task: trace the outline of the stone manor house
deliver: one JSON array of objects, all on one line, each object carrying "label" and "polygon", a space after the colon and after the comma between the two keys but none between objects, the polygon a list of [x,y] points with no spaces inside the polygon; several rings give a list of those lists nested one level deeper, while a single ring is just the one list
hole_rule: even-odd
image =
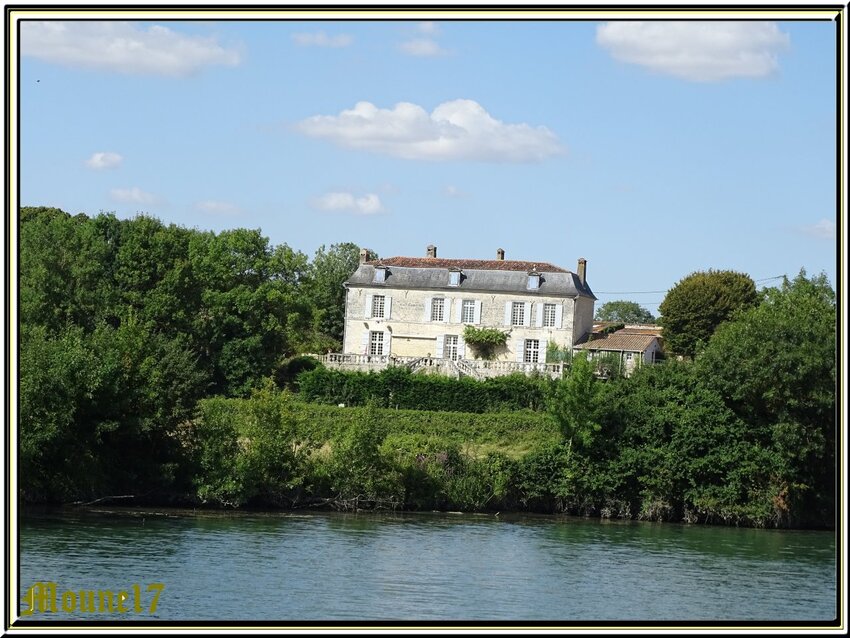
[{"label": "stone manor house", "polygon": [[[362,248],[359,267],[344,284],[346,290],[344,352],[321,357],[327,365],[343,369],[376,370],[395,365],[403,365],[412,369],[451,375],[483,378],[518,372],[538,372],[560,377],[562,363],[546,364],[548,344],[571,348],[589,336],[593,328],[594,303],[596,299],[587,281],[587,262],[579,258],[576,273],[549,263],[506,260],[504,250],[498,249],[495,260],[438,259],[436,246],[430,245],[424,258],[405,257],[371,260],[368,250]],[[497,349],[493,360],[475,359],[462,338],[466,325],[496,328],[509,334],[505,347]]]}]

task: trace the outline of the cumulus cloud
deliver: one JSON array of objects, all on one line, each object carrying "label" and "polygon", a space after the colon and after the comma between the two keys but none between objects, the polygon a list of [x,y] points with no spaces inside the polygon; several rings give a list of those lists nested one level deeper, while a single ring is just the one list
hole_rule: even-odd
[{"label": "cumulus cloud", "polygon": [[97,170],[110,169],[118,167],[122,163],[123,158],[120,154],[112,152],[96,152],[85,162],[88,167]]},{"label": "cumulus cloud", "polygon": [[467,193],[463,191],[454,185],[448,185],[443,189],[443,193],[446,197],[455,198],[460,198],[467,197]]},{"label": "cumulus cloud", "polygon": [[834,240],[836,237],[836,225],[834,221],[826,219],[821,219],[821,220],[811,225],[802,227],[803,232],[806,234],[816,238],[823,239]]},{"label": "cumulus cloud", "polygon": [[436,23],[429,21],[421,22],[417,25],[417,31],[421,37],[414,37],[400,44],[399,47],[403,52],[409,55],[421,57],[435,57],[447,55],[450,52],[445,49],[434,39],[440,32],[439,28]]},{"label": "cumulus cloud", "polygon": [[360,215],[371,215],[380,213],[384,211],[383,206],[377,194],[367,194],[362,197],[357,197],[351,193],[343,192],[329,192],[313,200],[312,205],[315,209],[324,211],[335,212],[349,212]]},{"label": "cumulus cloud", "polygon": [[205,213],[216,215],[237,215],[241,213],[241,209],[237,206],[231,203],[227,202],[211,200],[207,200],[196,203],[195,208],[199,211]]},{"label": "cumulus cloud", "polygon": [[132,203],[150,205],[158,203],[161,201],[159,197],[151,193],[143,191],[137,187],[123,189],[111,189],[110,196],[116,201],[124,203]]},{"label": "cumulus cloud", "polygon": [[21,54],[49,62],[67,66],[103,70],[128,74],[148,74],[181,77],[189,75],[211,65],[236,66],[241,61],[238,50],[224,47],[211,37],[185,35],[159,25],[145,27],[127,22],[21,21]]},{"label": "cumulus cloud", "polygon": [[421,33],[432,36],[438,35],[440,31],[438,26],[435,22],[431,21],[425,21],[419,23],[417,28]]},{"label": "cumulus cloud", "polygon": [[442,48],[435,40],[427,38],[415,38],[405,42],[400,45],[401,50],[405,53],[409,55],[421,57],[435,57],[447,55],[448,51]]},{"label": "cumulus cloud", "polygon": [[778,67],[777,54],[789,46],[790,38],[772,22],[748,22],[673,21],[669,22],[610,22],[597,27],[596,42],[618,60],[644,66],[656,71],[692,81],[709,82],[735,77],[761,77],[773,73]]},{"label": "cumulus cloud", "polygon": [[334,36],[329,36],[323,31],[319,31],[314,33],[298,33],[292,34],[292,39],[298,46],[315,46],[336,48],[349,46],[354,41],[350,35],[342,34]]},{"label": "cumulus cloud", "polygon": [[479,104],[472,100],[460,99],[439,104],[430,114],[420,106],[407,102],[397,103],[393,109],[382,109],[369,102],[359,102],[351,110],[344,110],[338,115],[316,115],[302,121],[296,126],[299,131],[309,136],[327,139],[342,147],[381,153],[405,159],[428,160],[461,160],[503,162],[528,162],[539,161],[560,153],[563,149],[554,133],[542,126],[533,127],[525,123],[507,124],[494,118]]}]

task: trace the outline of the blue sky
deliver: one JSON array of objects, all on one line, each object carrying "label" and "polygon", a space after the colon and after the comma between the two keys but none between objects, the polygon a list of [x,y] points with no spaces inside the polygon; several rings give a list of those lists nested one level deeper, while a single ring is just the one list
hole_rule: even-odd
[{"label": "blue sky", "polygon": [[831,22],[766,22],[363,21],[29,23],[22,25],[20,77],[20,203],[57,206],[71,213],[113,211],[122,218],[146,212],[167,222],[201,229],[260,228],[273,244],[285,243],[310,255],[321,245],[350,241],[386,256],[424,256],[426,244],[436,244],[440,258],[492,258],[501,246],[509,259],[550,262],[574,270],[579,256],[588,259],[588,280],[600,300],[631,299],[655,313],[664,292],[690,272],[712,268],[742,270],[757,280],[807,269],[836,281],[836,115],[835,24]]}]

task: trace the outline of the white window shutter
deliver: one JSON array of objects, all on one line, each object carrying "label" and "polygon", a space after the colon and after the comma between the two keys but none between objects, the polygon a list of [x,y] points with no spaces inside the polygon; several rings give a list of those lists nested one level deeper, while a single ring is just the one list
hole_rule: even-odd
[{"label": "white window shutter", "polygon": [[524,326],[529,327],[531,318],[531,302],[524,302]]},{"label": "white window shutter", "polygon": [[535,323],[536,327],[543,327],[544,303],[536,303],[536,321]]},{"label": "white window shutter", "polygon": [[474,312],[474,324],[481,324],[481,301],[475,301]]},{"label": "white window shutter", "polygon": [[525,343],[523,339],[518,339],[515,341],[516,359],[517,362],[523,362],[524,356],[524,347]]},{"label": "white window shutter", "polygon": [[373,295],[367,293],[365,300],[365,307],[364,318],[371,318],[372,309],[372,305]]},{"label": "white window shutter", "polygon": [[452,300],[449,298],[445,298],[443,302],[444,306],[443,310],[443,316],[442,323],[450,323],[450,318],[452,307]]},{"label": "white window shutter", "polygon": [[540,343],[539,357],[538,360],[541,364],[546,362],[547,354],[548,341],[541,339],[539,343]]},{"label": "white window shutter", "polygon": [[509,327],[511,324],[511,308],[512,302],[508,301],[509,302],[505,302],[504,325]]},{"label": "white window shutter", "polygon": [[362,352],[364,355],[369,353],[369,336],[370,334],[368,330],[363,332],[361,340]]},{"label": "white window shutter", "polygon": [[463,300],[459,298],[454,300],[455,312],[455,323],[462,323],[462,314]]},{"label": "white window shutter", "polygon": [[555,328],[560,329],[562,328],[563,306],[562,304],[557,304],[555,308]]},{"label": "white window shutter", "polygon": [[391,317],[392,297],[386,295],[385,300],[385,310],[384,314],[386,319],[390,319]]},{"label": "white window shutter", "polygon": [[383,354],[388,356],[391,352],[392,333],[388,331],[384,331],[384,339]]},{"label": "white window shutter", "polygon": [[424,321],[428,323],[431,319],[431,312],[432,300],[433,299],[429,298],[425,300],[424,315]]},{"label": "white window shutter", "polygon": [[436,339],[436,348],[435,357],[439,359],[443,358],[444,348],[445,335],[438,335]]},{"label": "white window shutter", "polygon": [[461,359],[465,358],[465,342],[462,336],[458,336],[458,358]]}]

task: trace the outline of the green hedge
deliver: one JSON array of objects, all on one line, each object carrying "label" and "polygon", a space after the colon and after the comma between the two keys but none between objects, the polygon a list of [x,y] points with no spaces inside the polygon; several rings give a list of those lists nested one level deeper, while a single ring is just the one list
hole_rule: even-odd
[{"label": "green hedge", "polygon": [[439,375],[414,374],[405,368],[389,368],[379,373],[347,372],[321,368],[299,374],[297,381],[301,397],[306,402],[352,406],[370,405],[377,407],[432,411],[481,413],[520,410],[540,411],[544,409],[545,396],[553,381],[547,377],[516,374],[479,381],[468,378],[455,379]]}]

